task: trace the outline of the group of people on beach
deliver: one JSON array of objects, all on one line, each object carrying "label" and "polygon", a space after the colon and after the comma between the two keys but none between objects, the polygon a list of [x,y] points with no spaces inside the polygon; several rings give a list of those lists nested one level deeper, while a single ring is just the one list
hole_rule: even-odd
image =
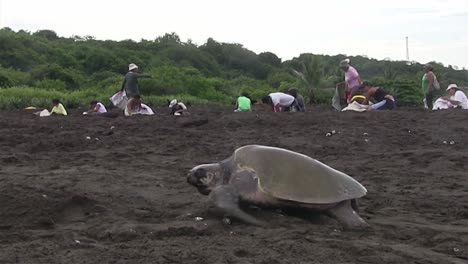
[{"label": "group of people on beach", "polygon": [[[345,78],[344,82],[338,83],[333,100],[333,105],[335,109],[343,111],[357,111],[359,112],[377,110],[392,110],[396,109],[396,100],[394,96],[386,91],[382,87],[378,87],[367,81],[363,81],[357,69],[351,65],[349,59],[345,59],[339,63],[340,69],[344,72]],[[450,96],[444,96],[437,99],[434,103],[434,91],[441,88],[434,73],[432,65],[426,64],[424,68],[425,73],[422,79],[422,90],[424,94],[423,99],[425,108],[434,110],[455,108],[468,109],[468,100],[466,95],[462,90],[463,88],[459,87],[455,84],[450,84],[446,90]],[[286,112],[290,111],[295,112],[305,112],[305,105],[303,96],[299,94],[296,88],[291,88],[285,92],[274,92],[262,98],[262,103],[270,106],[274,112]],[[339,86],[344,86],[344,96],[342,96],[340,91]],[[240,97],[239,100],[244,97]]]},{"label": "group of people on beach", "polygon": [[[345,111],[349,110],[358,111],[381,110],[391,110],[396,108],[395,97],[388,93],[381,87],[377,87],[366,81],[362,81],[357,70],[350,65],[349,58],[340,62],[340,67],[345,73],[345,97],[347,106],[341,110]],[[462,91],[463,87],[459,87],[455,84],[450,84],[446,90],[450,95],[450,97],[446,96],[439,98],[434,102],[434,96],[435,90],[440,90],[440,85],[434,72],[431,64],[424,65],[424,74],[422,78],[422,83],[423,101],[425,109],[430,109],[434,110],[455,108],[464,109],[468,109],[468,100],[466,94]]]},{"label": "group of people on beach", "polygon": [[433,68],[431,64],[426,64],[424,68],[424,74],[422,78],[422,89],[424,93],[424,98],[423,100],[425,108],[434,110],[449,109],[457,108],[468,110],[468,99],[466,95],[463,91],[464,87],[459,87],[455,84],[450,84],[446,90],[450,96],[445,96],[438,98],[434,103],[434,92],[440,89],[440,85],[436,76],[433,71]]},{"label": "group of people on beach", "polygon": [[[142,74],[138,73],[138,66],[132,62],[129,66],[129,72],[125,75],[120,92],[117,94],[121,96],[121,99],[124,103],[123,107],[125,116],[140,115],[153,115],[154,113],[152,109],[147,105],[142,102],[138,86],[138,78],[152,78],[151,75]],[[178,99],[173,99],[170,101],[168,101],[168,106],[171,110],[171,114],[177,116],[189,114],[187,107],[184,103],[177,100]],[[114,105],[117,105],[121,102],[114,102],[113,100]]]},{"label": "group of people on beach", "polygon": [[[344,59],[339,65],[345,76],[344,82],[337,84],[333,105],[337,110],[348,111],[392,110],[396,108],[396,102],[395,97],[387,92],[381,87],[377,87],[367,81],[363,81],[357,69],[351,65],[349,59]],[[124,78],[120,91],[114,95],[110,99],[114,105],[123,110],[125,116],[142,115],[154,115],[153,110],[147,105],[142,102],[138,86],[138,78],[152,78],[152,76],[138,73],[139,66],[131,62],[128,67],[128,71]],[[434,110],[455,108],[468,109],[468,99],[462,88],[452,83],[446,89],[450,96],[443,96],[434,101],[434,92],[441,88],[431,64],[426,64],[424,68],[424,74],[422,78],[422,90],[424,94],[423,100],[425,108]],[[305,99],[294,86],[283,92],[273,92],[262,98],[260,103],[270,106],[273,112],[306,112]],[[247,93],[243,93],[237,98],[235,112],[248,112],[252,110],[252,100]],[[187,106],[175,98],[167,102],[172,115],[178,116],[189,114]],[[50,112],[46,110],[38,113],[42,116],[48,116],[52,114],[67,115],[66,109],[58,99],[53,99],[53,107]],[[104,104],[95,100],[90,103],[90,109],[82,114],[102,114],[108,112]],[[342,97],[338,88],[339,85],[344,86],[344,97]]]},{"label": "group of people on beach", "polygon": [[[335,106],[336,109],[345,111],[349,110],[358,111],[381,110],[392,110],[396,108],[395,99],[392,95],[388,93],[381,87],[376,87],[369,82],[365,81],[362,81],[358,72],[354,67],[350,65],[350,60],[347,59],[340,62],[340,67],[345,74],[345,81],[337,85],[344,85],[345,88],[344,99],[337,88],[335,101],[338,106]],[[262,98],[262,103],[265,104],[270,105],[274,112],[286,112],[284,111],[302,112],[306,112],[304,97],[298,93],[297,89],[293,87],[284,92],[276,92]],[[344,108],[341,107],[342,104],[347,104],[348,106]]]},{"label": "group of people on beach", "polygon": [[344,111],[359,111],[384,110],[394,110],[396,107],[395,99],[394,96],[388,93],[381,87],[376,87],[372,84],[370,82],[364,81],[356,88],[351,90],[347,99],[347,106],[341,110]]},{"label": "group of people on beach", "polygon": [[[142,115],[154,115],[154,111],[147,105],[142,102],[138,86],[138,78],[152,78],[152,76],[138,73],[138,66],[132,62],[129,66],[129,71],[125,76],[120,91],[112,96],[110,100],[114,105],[123,110],[125,116]],[[44,110],[37,113],[41,116],[60,115],[68,116],[68,114],[65,108],[59,99],[52,99],[52,111]],[[188,114],[187,106],[183,102],[179,102],[176,98],[168,102],[168,105],[171,110],[171,114],[177,116]],[[102,114],[107,113],[107,109],[103,103],[93,100],[90,104],[89,110],[83,113],[83,115],[98,114]]]},{"label": "group of people on beach", "polygon": [[262,98],[262,103],[270,106],[274,112],[305,112],[306,110],[304,98],[303,96],[299,94],[296,88],[292,87],[285,92],[275,92],[268,95]]}]

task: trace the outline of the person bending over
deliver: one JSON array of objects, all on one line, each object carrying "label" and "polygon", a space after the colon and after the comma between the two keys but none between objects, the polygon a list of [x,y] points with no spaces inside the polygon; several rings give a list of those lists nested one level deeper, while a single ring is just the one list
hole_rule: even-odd
[{"label": "person bending over", "polygon": [[51,114],[62,115],[67,116],[67,112],[62,103],[61,104],[59,99],[53,99],[52,101],[53,107],[50,113]]},{"label": "person bending over", "polygon": [[436,101],[434,105],[433,110],[444,109],[457,108],[464,109],[468,109],[468,99],[465,93],[455,84],[450,84],[447,89],[446,89],[451,96],[450,97],[446,96],[440,98]]},{"label": "person bending over", "polygon": [[236,103],[236,108],[235,112],[247,112],[251,111],[251,105],[252,103],[250,98],[248,94],[244,92],[237,100]]},{"label": "person bending over", "polygon": [[366,95],[366,99],[363,103],[363,104],[367,104],[372,98],[375,102],[375,104],[371,105],[368,110],[391,110],[395,109],[396,106],[394,97],[386,92],[385,92],[383,88],[378,87],[374,87],[371,83],[367,82],[364,82],[363,84],[359,86],[359,89]]},{"label": "person bending over", "polygon": [[299,112],[305,112],[306,110],[305,106],[305,102],[304,97],[300,94],[298,92],[296,88],[292,87],[293,88],[289,88],[287,93],[295,98],[296,102],[295,107]]},{"label": "person bending over", "polygon": [[176,99],[174,99],[169,102],[169,108],[171,108],[171,114],[174,115],[178,116],[184,114],[184,113],[188,113],[188,110],[185,104],[181,102],[177,102],[179,101]]},{"label": "person bending over", "polygon": [[88,114],[96,113],[97,114],[106,113],[107,111],[106,107],[101,103],[95,100],[92,100],[90,104],[90,108],[87,113]]},{"label": "person bending over", "polygon": [[275,92],[277,93],[271,93],[263,98],[262,97],[262,102],[271,106],[273,111],[276,112],[286,112],[290,110],[290,108],[295,106],[295,98],[291,95],[279,92]]},{"label": "person bending over", "polygon": [[142,103],[140,95],[135,95],[133,98],[128,101],[125,111],[125,115],[127,116],[131,116],[139,113],[142,109]]}]

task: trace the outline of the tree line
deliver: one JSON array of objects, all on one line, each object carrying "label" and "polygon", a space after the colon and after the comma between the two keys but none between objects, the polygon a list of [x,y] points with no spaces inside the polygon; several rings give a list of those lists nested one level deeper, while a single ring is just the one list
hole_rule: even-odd
[{"label": "tree line", "polygon": [[[93,97],[106,98],[119,89],[129,63],[136,63],[144,73],[152,74],[156,78],[141,80],[140,89],[143,97],[156,98],[178,96],[228,104],[233,102],[240,93],[247,92],[254,99],[259,99],[270,92],[286,90],[291,87],[297,87],[310,103],[325,103],[329,105],[335,84],[345,79],[337,64],[348,56],[342,55],[333,56],[310,54],[301,54],[293,59],[284,61],[272,52],[254,53],[240,44],[230,43],[222,43],[210,38],[203,45],[197,45],[191,41],[183,42],[176,33],[165,34],[152,40],[143,39],[139,41],[127,40],[120,41],[98,40],[91,36],[60,37],[53,30],[40,30],[36,32],[16,31],[4,27],[0,32],[0,95],[5,89],[14,89],[20,93],[23,88],[30,97],[36,91],[43,95],[49,91],[53,93],[86,95],[86,99]],[[362,78],[384,87],[396,95],[401,105],[420,105],[422,98],[420,81],[423,74],[423,64],[400,61],[378,60],[360,56],[350,57],[352,65],[358,69]],[[436,62],[431,62],[442,86],[454,83],[468,85],[468,71]],[[2,94],[14,97],[16,92],[9,91]],[[33,103],[26,99],[13,105]],[[80,105],[80,98],[73,101]]]}]

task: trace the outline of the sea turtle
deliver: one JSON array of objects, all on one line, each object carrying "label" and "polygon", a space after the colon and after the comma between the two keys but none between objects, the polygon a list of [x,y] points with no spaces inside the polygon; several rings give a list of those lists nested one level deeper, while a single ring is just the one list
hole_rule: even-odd
[{"label": "sea turtle", "polygon": [[251,224],[264,226],[264,222],[259,220],[245,212],[239,207],[239,203],[245,203],[259,207],[278,208],[302,208],[323,211],[335,218],[346,228],[353,229],[360,229],[368,226],[366,222],[358,215],[356,199],[365,196],[367,191],[361,184],[349,176],[305,155],[279,148],[257,145],[248,145],[239,148],[227,159],[218,163],[199,165],[190,170],[187,176],[188,183],[196,187],[201,194],[208,195],[215,205],[229,215]]}]

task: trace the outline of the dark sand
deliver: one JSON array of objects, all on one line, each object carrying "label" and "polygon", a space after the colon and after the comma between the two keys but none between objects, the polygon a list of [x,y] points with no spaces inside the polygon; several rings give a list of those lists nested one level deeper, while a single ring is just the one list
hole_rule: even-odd
[{"label": "dark sand", "polygon": [[[0,112],[0,263],[312,263],[468,263],[468,111],[424,112],[420,110],[370,113],[342,113],[317,109],[310,113],[278,114],[263,112],[236,114],[226,109],[195,108],[191,117],[177,118],[169,115],[133,118],[94,116],[81,116],[79,109],[69,117],[40,118],[25,112]],[[250,212],[272,224],[270,228],[254,227],[235,221],[229,226],[222,225],[221,214],[207,203],[207,199],[186,183],[185,174],[193,166],[226,158],[238,147],[247,144],[261,144],[286,148],[306,154],[354,177],[368,188],[368,195],[360,200],[361,215],[370,223],[372,229],[362,232],[344,231],[335,220],[323,215],[311,215],[310,219],[283,215],[280,211],[256,210]],[[339,132],[330,138],[324,135],[333,130]],[[195,217],[202,217],[203,221],[195,221]]]}]

